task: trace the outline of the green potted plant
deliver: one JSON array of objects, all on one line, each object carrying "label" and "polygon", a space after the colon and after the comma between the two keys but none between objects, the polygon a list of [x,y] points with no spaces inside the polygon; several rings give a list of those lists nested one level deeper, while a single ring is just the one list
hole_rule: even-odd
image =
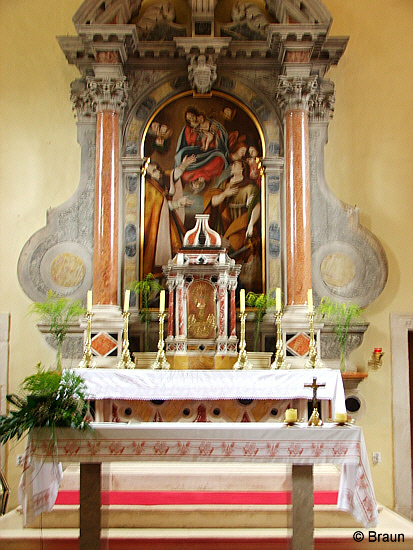
[{"label": "green potted plant", "polygon": [[51,447],[56,440],[57,428],[68,427],[84,430],[90,428],[89,423],[85,419],[88,409],[85,393],[85,386],[82,378],[70,370],[61,371],[53,369],[47,369],[38,363],[35,374],[26,377],[20,385],[20,394],[7,394],[6,399],[14,407],[7,416],[0,416],[0,443],[3,444],[10,440],[19,440],[34,428],[46,428],[50,430],[50,441]]},{"label": "green potted plant", "polygon": [[355,303],[350,302],[340,303],[334,301],[327,297],[322,297],[320,304],[316,309],[316,313],[321,320],[326,320],[332,323],[335,335],[340,347],[340,367],[341,371],[346,371],[346,350],[349,331],[354,324],[362,318],[362,309]]},{"label": "green potted plant", "polygon": [[274,295],[275,289],[270,289],[264,293],[255,293],[251,291],[246,296],[246,305],[249,307],[255,308],[255,316],[254,339],[254,351],[257,351],[258,347],[260,328],[262,322],[267,309],[276,305],[276,300]]},{"label": "green potted plant", "polygon": [[145,352],[149,351],[149,329],[151,317],[150,302],[151,295],[158,292],[163,289],[152,273],[148,273],[142,280],[132,282],[128,287],[134,292],[136,296],[140,295],[141,299],[141,305],[139,311],[140,319],[145,328],[144,339],[144,350]]},{"label": "green potted plant", "polygon": [[86,311],[80,300],[74,301],[65,297],[60,297],[50,290],[44,302],[34,302],[29,309],[29,313],[37,315],[49,326],[49,330],[56,346],[57,363],[56,366],[57,370],[61,370],[62,366],[62,352],[63,344],[67,335],[70,323],[74,322],[84,315]]}]

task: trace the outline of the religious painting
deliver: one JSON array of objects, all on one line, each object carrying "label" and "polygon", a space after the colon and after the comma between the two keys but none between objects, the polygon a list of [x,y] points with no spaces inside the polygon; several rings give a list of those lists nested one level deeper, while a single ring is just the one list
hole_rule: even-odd
[{"label": "religious painting", "polygon": [[182,245],[185,233],[194,227],[196,214],[209,214],[209,226],[219,233],[229,256],[242,266],[239,283],[246,291],[263,292],[263,261],[262,224],[264,208],[259,159],[262,155],[262,140],[256,124],[246,108],[223,94],[215,93],[208,97],[194,97],[190,95],[182,95],[167,104],[159,110],[148,124],[144,144],[144,156],[149,159],[146,168],[143,199],[143,244],[141,261],[142,277],[151,271],[156,277],[162,277],[162,268],[177,252]]}]

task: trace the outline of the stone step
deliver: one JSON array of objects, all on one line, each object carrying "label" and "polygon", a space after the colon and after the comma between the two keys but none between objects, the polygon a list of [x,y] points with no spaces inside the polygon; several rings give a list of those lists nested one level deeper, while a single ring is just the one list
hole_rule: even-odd
[{"label": "stone step", "polygon": [[[102,528],[117,529],[121,528],[132,529],[138,528],[163,529],[179,528],[186,529],[213,528],[217,529],[238,528],[288,528],[292,521],[292,506],[276,505],[183,505],[125,506],[111,505],[102,507]],[[75,528],[79,526],[79,507],[74,505],[55,506],[52,512],[41,514],[30,527],[45,529],[66,528]],[[314,507],[314,525],[318,528],[356,528],[360,525],[350,514],[338,511],[335,505],[322,505]]]},{"label": "stone step", "polygon": [[[106,550],[131,550],[135,548],[142,550],[214,550],[291,550],[291,529],[282,528],[220,529],[212,528],[196,529],[132,529],[118,528],[102,529],[102,547]],[[78,550],[79,529],[60,527],[55,528],[42,529],[23,528],[21,510],[17,509],[0,518],[0,550]],[[369,529],[341,528],[314,528],[314,550],[370,550],[377,546],[369,541]],[[386,533],[398,538],[398,542],[381,542],[376,545],[382,550],[403,550],[413,547],[413,523],[386,508],[380,508],[379,525],[372,531],[376,533]],[[364,541],[358,542],[353,539],[355,530],[363,532]]]},{"label": "stone step", "polygon": [[[162,463],[145,463],[141,462],[131,463],[102,463],[102,491],[291,491],[291,466],[284,464],[253,464],[241,463],[225,464],[168,462]],[[340,471],[336,466],[329,464],[314,465],[314,491],[338,491],[340,483]],[[79,465],[72,464],[65,469],[62,483],[60,487],[61,491],[79,491]]]}]

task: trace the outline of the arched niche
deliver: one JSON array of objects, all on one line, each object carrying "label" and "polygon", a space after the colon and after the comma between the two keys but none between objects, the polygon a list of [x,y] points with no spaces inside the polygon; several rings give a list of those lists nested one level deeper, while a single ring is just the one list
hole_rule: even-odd
[{"label": "arched niche", "polygon": [[[126,284],[151,272],[160,277],[168,258],[154,260],[156,243],[158,236],[153,226],[160,223],[162,198],[159,186],[155,191],[148,175],[140,177],[144,163],[159,166],[162,173],[162,190],[168,195],[170,234],[161,243],[173,254],[179,247],[179,239],[172,237],[181,230],[186,231],[194,227],[194,215],[208,210],[208,197],[223,191],[231,176],[231,167],[235,160],[240,160],[245,177],[239,191],[241,204],[243,192],[251,207],[243,208],[243,218],[232,215],[235,219],[223,221],[223,216],[231,216],[225,208],[210,209],[212,227],[224,237],[231,257],[244,266],[239,280],[246,289],[260,292],[280,282],[281,233],[280,184],[282,180],[283,158],[279,155],[282,148],[282,128],[275,108],[257,89],[253,90],[244,82],[229,75],[225,82],[230,84],[232,93],[214,89],[210,94],[198,95],[188,90],[176,90],[179,78],[165,80],[137,99],[125,120],[122,158],[125,195],[125,225],[124,280]],[[193,155],[204,160],[194,162],[177,181],[181,189],[169,195],[175,177],[173,173],[185,156]],[[246,237],[248,223],[251,219],[254,202],[259,204],[260,214],[251,235]],[[180,196],[186,197],[193,204],[176,208]],[[192,131],[186,117],[188,108],[192,113],[192,119],[200,117],[199,121],[192,120]],[[184,133],[191,134],[192,143],[188,144]],[[148,200],[149,194],[156,197],[154,204]]]}]

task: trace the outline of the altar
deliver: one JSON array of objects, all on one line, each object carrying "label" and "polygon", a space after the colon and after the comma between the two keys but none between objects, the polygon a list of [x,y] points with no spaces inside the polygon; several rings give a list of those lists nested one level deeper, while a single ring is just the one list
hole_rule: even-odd
[{"label": "altar", "polygon": [[[318,398],[321,404],[321,416],[326,420],[334,417],[336,412],[345,412],[345,397],[341,374],[338,370],[324,369],[264,370],[153,370],[101,369],[78,369],[74,371],[84,379],[88,398],[95,401],[95,420],[100,421],[140,422],[145,421],[167,421],[192,422],[202,420],[209,422],[237,421],[252,422],[279,422],[283,420],[287,408],[297,408],[298,418],[308,419],[308,403],[312,396],[311,388],[304,386],[316,379],[318,384],[326,384],[318,389]],[[203,417],[199,416],[201,407]],[[229,403],[233,404],[229,412]]]},{"label": "altar", "polygon": [[[22,482],[23,487],[32,488],[30,481],[36,464],[49,462],[56,459],[56,451],[61,462],[76,462],[81,464],[80,489],[81,493],[80,522],[80,550],[100,550],[100,487],[101,463],[106,462],[131,461],[210,461],[219,463],[236,462],[264,463],[268,462],[292,464],[293,496],[293,550],[312,548],[313,526],[313,505],[312,470],[313,464],[329,463],[341,465],[342,471],[337,507],[341,510],[349,511],[364,527],[374,527],[377,522],[377,508],[363,435],[361,427],[328,423],[321,427],[310,427],[305,423],[298,423],[288,427],[282,423],[230,424],[145,423],[138,425],[95,423],[93,432],[81,432],[69,429],[59,430],[55,449],[51,451],[47,432],[43,430],[34,431],[26,451],[25,466]],[[28,494],[22,509],[30,505]]]}]

